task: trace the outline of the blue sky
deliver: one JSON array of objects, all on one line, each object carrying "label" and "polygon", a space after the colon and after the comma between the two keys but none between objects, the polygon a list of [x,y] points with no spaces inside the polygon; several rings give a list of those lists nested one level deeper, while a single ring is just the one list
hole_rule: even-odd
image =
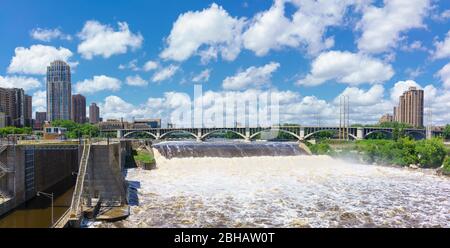
[{"label": "blue sky", "polygon": [[314,123],[318,115],[323,122],[333,124],[336,120],[336,97],[342,94],[349,95],[352,103],[352,122],[374,122],[384,113],[390,112],[398,96],[409,86],[417,86],[425,89],[427,111],[432,110],[434,124],[450,123],[450,24],[450,2],[425,0],[365,1],[255,0],[251,1],[137,1],[45,1],[3,0],[0,4],[0,87],[23,87],[34,98],[34,110],[45,110],[45,81],[43,72],[49,61],[56,58],[66,60],[73,68],[72,83],[73,91],[85,94],[88,103],[95,102],[100,103],[102,115],[106,118],[161,117],[168,120],[172,110],[185,102],[186,94],[192,97],[194,80],[203,85],[203,91],[213,98],[219,98],[226,92],[234,91],[241,97],[270,90],[276,91],[281,99],[281,116],[284,121]]}]

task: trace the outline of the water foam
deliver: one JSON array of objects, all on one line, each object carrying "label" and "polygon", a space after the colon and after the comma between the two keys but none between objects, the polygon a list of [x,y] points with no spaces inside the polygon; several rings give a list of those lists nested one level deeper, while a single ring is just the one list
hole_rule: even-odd
[{"label": "water foam", "polygon": [[156,151],[157,169],[150,171],[132,169],[128,171],[127,180],[141,183],[138,190],[139,206],[132,206],[130,218],[115,224],[101,224],[107,226],[142,227],[381,227],[450,227],[450,182],[448,178],[436,176],[423,171],[414,171],[406,169],[346,163],[326,156],[246,157],[218,158],[177,158],[167,159]]}]

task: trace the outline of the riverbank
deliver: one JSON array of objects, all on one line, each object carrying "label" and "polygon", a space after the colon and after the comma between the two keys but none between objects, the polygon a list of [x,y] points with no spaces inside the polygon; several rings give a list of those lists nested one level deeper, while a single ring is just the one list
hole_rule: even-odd
[{"label": "riverbank", "polygon": [[402,167],[408,167],[412,169],[428,169],[433,170],[437,173],[445,174],[446,175],[450,174],[450,149],[443,144],[442,140],[436,139],[416,141],[407,138],[403,138],[396,141],[392,140],[366,140],[347,142],[343,142],[326,140],[322,140],[315,144],[308,144],[313,154],[321,154],[348,161],[368,164],[387,165]]}]

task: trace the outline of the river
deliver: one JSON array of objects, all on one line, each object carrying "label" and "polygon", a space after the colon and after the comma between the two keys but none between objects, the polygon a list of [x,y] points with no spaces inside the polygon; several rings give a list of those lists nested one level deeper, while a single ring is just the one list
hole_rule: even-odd
[{"label": "river", "polygon": [[[0,228],[49,228],[52,224],[51,216],[52,212],[51,203],[51,199],[41,195],[38,197],[36,196],[12,211],[0,217]],[[55,194],[53,212],[54,210],[54,221],[58,220],[70,206],[74,187],[73,177],[63,180],[44,192]]]},{"label": "river", "polygon": [[[126,177],[132,189],[136,189],[136,196],[131,199],[131,215],[125,220],[114,223],[93,223],[90,227],[450,227],[450,178],[434,175],[431,171],[350,163],[323,156],[295,155],[291,156],[264,156],[210,157],[206,156],[180,157],[172,156],[171,160],[166,156],[161,155],[161,149],[154,149],[157,162],[157,169],[149,171],[138,169],[128,169]],[[171,147],[173,154],[177,153],[178,144]]]}]

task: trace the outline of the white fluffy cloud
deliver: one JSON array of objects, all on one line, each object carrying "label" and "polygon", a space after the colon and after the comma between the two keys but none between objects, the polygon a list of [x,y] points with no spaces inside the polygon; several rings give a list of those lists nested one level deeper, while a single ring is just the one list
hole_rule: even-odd
[{"label": "white fluffy cloud", "polygon": [[439,71],[437,74],[440,78],[441,82],[442,81],[444,88],[449,89],[450,89],[450,63],[448,63],[440,70]]},{"label": "white fluffy cloud", "polygon": [[224,89],[229,90],[241,90],[246,89],[250,87],[256,87],[267,86],[270,82],[272,74],[279,68],[280,64],[275,62],[270,63],[260,67],[253,66],[248,68],[244,71],[240,72],[233,76],[225,78],[222,85]]},{"label": "white fluffy cloud", "polygon": [[38,79],[30,77],[16,76],[6,76],[4,77],[0,76],[0,87],[9,88],[23,88],[25,91],[33,89],[40,87],[40,82]]},{"label": "white fluffy cloud", "polygon": [[210,69],[206,69],[204,70],[197,75],[193,77],[192,81],[195,82],[207,82],[209,80],[211,71]]},{"label": "white fluffy cloud", "polygon": [[169,59],[177,61],[183,61],[197,53],[202,46],[206,46],[213,49],[210,51],[216,56],[218,52],[226,60],[234,60],[240,52],[240,36],[244,23],[244,19],[239,19],[231,17],[226,10],[214,3],[209,8],[198,11],[190,11],[180,15],[174,24],[170,33],[166,40],[167,46],[159,56],[164,59]]},{"label": "white fluffy cloud", "polygon": [[174,65],[170,65],[154,73],[153,77],[152,78],[152,82],[160,82],[166,80],[170,78],[178,71],[179,67]]},{"label": "white fluffy cloud", "polygon": [[95,76],[91,79],[86,79],[75,84],[75,90],[77,93],[86,94],[90,94],[105,90],[107,90],[116,91],[120,89],[121,85],[121,81],[118,79],[112,77],[104,76],[106,75],[102,75],[98,76]]},{"label": "white fluffy cloud", "polygon": [[336,99],[335,97],[334,103],[338,104],[340,101],[340,97],[343,96],[348,96],[351,100],[351,104],[353,105],[355,104],[359,106],[364,106],[373,105],[378,103],[383,99],[384,95],[384,87],[381,85],[376,84],[378,85],[373,85],[369,90],[365,91],[359,88],[355,87],[347,87]]},{"label": "white fluffy cloud", "polygon": [[148,61],[144,64],[143,69],[145,71],[149,71],[157,69],[159,66],[159,65],[157,62],[153,61],[149,60],[151,61]]},{"label": "white fluffy cloud", "polygon": [[32,45],[30,48],[18,47],[15,50],[15,56],[13,57],[7,70],[9,74],[10,73],[36,74],[40,74],[42,75],[46,74],[47,67],[55,60],[62,60],[69,63],[72,67],[76,67],[78,63],[69,61],[73,54],[70,50],[62,47],[56,48],[52,46],[38,45]]},{"label": "white fluffy cloud", "polygon": [[[349,6],[360,2],[351,0],[331,1],[295,0],[291,1],[283,0],[275,0],[273,5],[269,10],[258,13],[251,21],[250,26],[243,34],[243,41],[244,47],[253,51],[260,56],[267,54],[272,49],[279,49],[283,47],[305,47],[309,54],[317,54],[322,50],[330,48],[334,45],[334,41],[333,37],[324,37],[328,27],[337,26],[342,25],[342,20]],[[296,9],[292,16],[287,17],[285,11],[285,5],[291,2]]]},{"label": "white fluffy cloud", "polygon": [[436,51],[435,51],[433,56],[435,59],[450,58],[450,31],[448,31],[444,41],[436,41],[435,43]]},{"label": "white fluffy cloud", "polygon": [[54,39],[71,40],[73,38],[69,35],[65,34],[59,29],[58,28],[52,29],[34,28],[36,29],[31,30],[30,35],[33,39],[40,40],[40,41],[49,42]]},{"label": "white fluffy cloud", "polygon": [[33,113],[37,111],[42,112],[46,112],[46,108],[47,104],[46,103],[46,99],[47,95],[45,90],[41,90],[34,92],[32,96],[32,101]]},{"label": "white fluffy cloud", "polygon": [[119,29],[115,30],[111,27],[107,25],[104,25],[97,21],[92,20],[86,22],[82,30],[78,35],[82,42],[78,46],[78,52],[86,59],[91,59],[95,56],[101,56],[104,58],[108,58],[116,54],[124,54],[130,49],[134,50],[140,48],[144,39],[140,33],[136,34],[131,32],[127,23],[125,22],[118,22]]},{"label": "white fluffy cloud", "polygon": [[371,6],[365,9],[363,16],[357,26],[357,29],[362,31],[362,35],[357,41],[359,49],[367,52],[376,53],[384,52],[391,48],[395,48],[403,33],[411,29],[424,27],[423,20],[429,10],[430,0],[384,0],[384,6],[382,7]]},{"label": "white fluffy cloud", "polygon": [[361,54],[337,51],[329,51],[321,54],[312,62],[311,71],[305,78],[298,81],[299,85],[313,86],[321,84],[329,80],[335,80],[340,83],[346,83],[352,85],[356,85],[364,83],[381,83],[389,79],[394,75],[394,71],[391,65],[387,64],[380,60]]},{"label": "white fluffy cloud", "polygon": [[146,86],[148,83],[149,82],[143,79],[138,75],[134,75],[136,76],[129,76],[126,78],[126,82],[128,85],[135,86]]}]

